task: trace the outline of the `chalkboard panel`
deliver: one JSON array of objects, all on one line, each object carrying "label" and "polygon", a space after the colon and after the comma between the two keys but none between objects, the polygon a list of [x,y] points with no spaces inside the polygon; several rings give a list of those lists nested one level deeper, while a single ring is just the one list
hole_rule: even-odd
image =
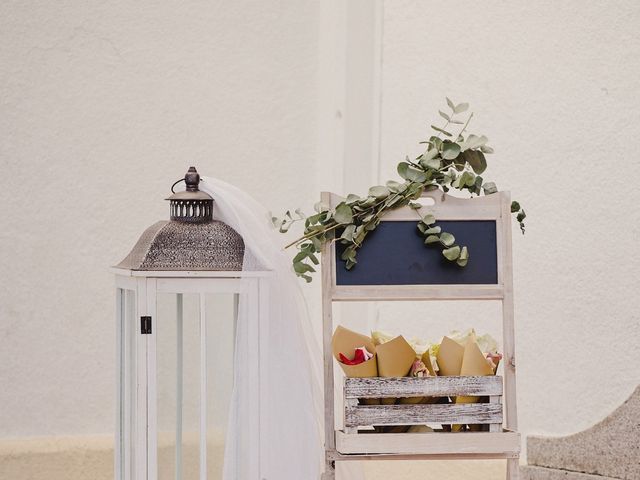
[{"label": "chalkboard panel", "polygon": [[467,265],[463,268],[445,259],[438,244],[425,245],[416,225],[417,221],[391,221],[381,222],[377,229],[369,234],[357,254],[358,263],[350,270],[346,270],[345,263],[340,257],[345,245],[336,244],[336,285],[418,285],[441,284],[498,284],[497,264],[496,223],[492,221],[439,221],[442,230],[453,234],[456,238],[456,244],[468,246],[470,258]]}]

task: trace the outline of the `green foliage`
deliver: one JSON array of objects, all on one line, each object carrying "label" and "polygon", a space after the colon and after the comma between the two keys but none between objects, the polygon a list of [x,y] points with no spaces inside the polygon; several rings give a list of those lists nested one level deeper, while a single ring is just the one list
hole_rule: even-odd
[{"label": "green foliage", "polygon": [[[307,217],[298,209],[293,212],[287,211],[283,218],[272,217],[272,221],[281,233],[286,233],[295,223],[304,221],[304,235],[286,246],[296,246],[299,251],[293,260],[293,267],[297,275],[309,282],[318,262],[317,255],[325,243],[336,241],[346,246],[341,256],[348,270],[357,265],[357,252],[368,234],[378,226],[383,215],[389,210],[407,206],[419,211],[423,206],[416,202],[426,188],[440,188],[446,192],[452,189],[467,191],[472,195],[491,195],[498,191],[494,182],[485,182],[482,176],[487,167],[486,154],[493,154],[493,149],[487,145],[488,139],[485,135],[465,134],[474,113],[469,114],[465,120],[458,117],[469,109],[468,103],[456,104],[446,97],[448,111],[438,111],[445,123],[441,126],[431,126],[435,133],[427,140],[419,143],[426,145],[425,151],[414,160],[407,158],[398,164],[397,171],[403,182],[391,180],[384,185],[370,187],[366,197],[350,194],[333,210],[319,201],[314,207],[315,214]],[[433,214],[425,214],[416,225],[427,246],[438,245],[446,259],[462,267],[466,266],[470,258],[468,248],[457,244],[454,235],[442,231]],[[524,221],[526,214],[517,201],[511,203],[511,212],[515,214],[523,234],[525,230]],[[456,125],[463,125],[457,134],[451,133]]]}]

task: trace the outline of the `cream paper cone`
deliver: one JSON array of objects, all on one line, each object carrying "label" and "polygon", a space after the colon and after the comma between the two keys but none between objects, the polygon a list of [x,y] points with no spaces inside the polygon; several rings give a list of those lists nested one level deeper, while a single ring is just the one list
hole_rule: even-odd
[{"label": "cream paper cone", "polygon": [[464,353],[464,347],[454,340],[445,336],[442,340],[436,357],[439,368],[438,375],[445,376],[456,376],[460,375]]},{"label": "cream paper cone", "polygon": [[431,357],[429,352],[428,350],[422,354],[421,360],[425,365],[431,376],[436,376],[436,373],[432,363]]},{"label": "cream paper cone", "polygon": [[[416,354],[414,350],[402,336],[397,337],[377,346],[376,350],[378,365],[378,376],[383,377],[404,377],[409,374],[411,367],[416,358]],[[390,398],[382,399],[382,404],[394,404],[397,399]]]},{"label": "cream paper cone", "polygon": [[[339,325],[334,332],[332,339],[332,350],[334,357],[347,377],[355,378],[376,377],[378,374],[376,348],[370,337],[354,332]],[[348,357],[352,357],[356,348],[364,346],[370,353],[374,354],[372,358],[358,365],[346,365],[339,361],[339,354],[341,353]],[[379,404],[379,399],[360,399],[360,402],[366,404]]]},{"label": "cream paper cone", "polygon": [[[462,376],[486,376],[494,374],[494,370],[479,347],[476,340],[475,335],[471,335],[468,340],[464,348],[464,352],[460,374]],[[479,397],[473,396],[460,396],[455,399],[455,403],[478,403]],[[462,425],[455,425],[451,428],[455,431],[462,429]]]},{"label": "cream paper cone", "polygon": [[[459,376],[461,371],[465,348],[457,342],[449,337],[445,336],[442,340],[436,357],[439,369],[438,375],[443,376]],[[456,397],[451,397],[452,402],[456,401]],[[458,427],[459,430],[459,426],[453,425],[452,429]]]}]

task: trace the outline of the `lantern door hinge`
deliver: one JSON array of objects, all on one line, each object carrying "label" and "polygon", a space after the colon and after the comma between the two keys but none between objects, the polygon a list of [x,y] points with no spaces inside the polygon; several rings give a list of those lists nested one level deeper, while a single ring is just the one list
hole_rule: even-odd
[{"label": "lantern door hinge", "polygon": [[152,317],[150,316],[142,316],[140,317],[141,321],[141,334],[151,334],[152,332]]}]

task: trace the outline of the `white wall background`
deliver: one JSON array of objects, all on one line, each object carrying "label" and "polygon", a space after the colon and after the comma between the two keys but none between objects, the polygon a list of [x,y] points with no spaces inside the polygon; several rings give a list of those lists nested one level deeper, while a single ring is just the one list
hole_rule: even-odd
[{"label": "white wall background", "polygon": [[204,173],[219,176],[251,192],[276,212],[294,205],[313,204],[318,188],[314,181],[316,138],[317,3],[300,1],[278,2],[245,1],[225,2],[17,2],[0,4],[0,136],[1,192],[5,223],[0,232],[0,380],[0,436],[110,433],[113,429],[114,356],[113,281],[107,267],[121,261],[146,226],[169,215],[165,200],[171,184],[193,163]]},{"label": "white wall background", "polygon": [[[476,115],[472,130],[487,134],[496,150],[486,174],[521,201],[529,216],[527,236],[514,235],[520,421],[522,433],[567,433],[587,427],[621,403],[638,383],[640,316],[635,304],[638,288],[639,195],[633,177],[640,163],[632,144],[640,135],[640,99],[636,85],[640,69],[640,6],[635,2],[532,2],[344,1],[122,2],[3,2],[0,6],[0,157],[4,224],[0,236],[0,437],[72,434],[108,434],[113,430],[114,338],[112,279],[106,268],[123,257],[146,226],[168,214],[164,199],[170,185],[190,164],[250,191],[275,211],[312,204],[322,188],[360,192],[373,181],[395,178],[395,164],[407,154],[416,155],[446,96],[471,103]],[[368,309],[369,320],[360,326],[377,326],[436,339],[451,328],[497,329],[488,319],[498,307],[474,308],[471,318],[461,308],[429,305],[430,311],[385,304]],[[318,312],[318,284],[308,289],[312,312]]]},{"label": "white wall background", "polygon": [[[494,179],[500,188],[511,190],[527,211],[527,234],[523,237],[514,226],[514,268],[520,427],[524,433],[567,433],[585,428],[622,403],[640,381],[640,349],[633,340],[640,335],[640,315],[636,307],[640,258],[634,253],[640,233],[637,203],[640,198],[632,177],[640,162],[628,142],[640,134],[640,99],[637,78],[640,68],[640,6],[634,2],[521,1],[504,3],[392,1],[384,4],[382,91],[381,179],[393,178],[393,166],[403,154],[418,155],[417,141],[428,137],[428,124],[438,119],[432,114],[444,106],[443,95],[470,103],[476,114],[470,131],[486,134],[496,149],[484,178]],[[479,325],[494,309],[483,310],[475,304],[471,319],[463,312],[442,310],[428,321],[426,330],[444,334],[442,323],[449,318],[459,327]]]}]

